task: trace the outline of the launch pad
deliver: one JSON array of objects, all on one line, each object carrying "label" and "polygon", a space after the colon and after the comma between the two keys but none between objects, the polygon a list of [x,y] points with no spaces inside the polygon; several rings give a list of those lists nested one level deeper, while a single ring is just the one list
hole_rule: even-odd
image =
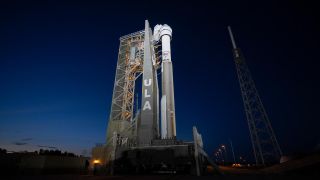
[{"label": "launch pad", "polygon": [[[92,160],[95,168],[99,168],[106,171],[111,174],[138,173],[188,173],[200,175],[204,173],[208,163],[215,166],[203,149],[202,137],[197,131],[196,127],[193,127],[193,142],[186,142],[177,139],[176,130],[176,121],[174,95],[173,70],[172,66],[170,42],[172,38],[172,29],[167,25],[155,25],[153,32],[146,19],[144,30],[133,33],[120,37],[120,43],[111,108],[107,131],[106,143],[93,148],[92,153]],[[140,94],[141,99],[135,98]],[[162,78],[157,78],[160,73]],[[161,81],[160,85],[157,80]]]}]

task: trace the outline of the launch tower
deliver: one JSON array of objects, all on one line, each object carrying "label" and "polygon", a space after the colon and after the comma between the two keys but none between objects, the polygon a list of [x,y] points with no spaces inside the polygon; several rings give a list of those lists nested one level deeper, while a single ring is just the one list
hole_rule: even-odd
[{"label": "launch tower", "polygon": [[232,42],[234,59],[235,63],[244,105],[247,121],[249,128],[250,136],[253,148],[254,156],[257,165],[264,165],[268,163],[279,161],[282,154],[280,147],[278,143],[270,122],[255,85],[240,49],[236,45],[232,32],[230,27],[228,27],[230,37]]},{"label": "launch tower", "polygon": [[[140,146],[147,146],[151,144],[153,139],[172,139],[176,138],[174,96],[174,89],[171,56],[170,43],[172,35],[172,29],[167,25],[155,25],[154,34],[149,26],[148,20],[145,23],[145,30],[127,35],[120,38],[120,44],[117,67],[112,100],[111,110],[107,132],[107,142],[109,142],[114,132],[135,142]],[[136,92],[135,87],[136,81],[142,79],[141,108],[134,111],[135,97]],[[159,103],[158,72],[161,68],[162,77],[161,114],[161,133],[160,131],[159,120],[160,116],[159,109]]]}]

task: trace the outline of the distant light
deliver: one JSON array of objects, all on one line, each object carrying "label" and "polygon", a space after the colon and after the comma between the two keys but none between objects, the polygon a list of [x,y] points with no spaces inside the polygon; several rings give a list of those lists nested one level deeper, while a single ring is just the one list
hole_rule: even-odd
[{"label": "distant light", "polygon": [[101,161],[97,159],[92,162],[95,164],[99,164],[100,162]]}]

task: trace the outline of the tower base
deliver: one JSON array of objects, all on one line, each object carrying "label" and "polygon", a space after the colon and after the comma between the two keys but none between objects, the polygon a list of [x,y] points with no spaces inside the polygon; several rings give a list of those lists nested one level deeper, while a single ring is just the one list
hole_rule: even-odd
[{"label": "tower base", "polygon": [[[110,161],[106,160],[100,164],[95,167],[99,169],[100,173],[124,175],[122,174],[188,174],[197,175],[197,165],[195,159],[195,150],[193,142],[184,142],[173,139],[157,139],[152,141],[152,145],[143,147],[129,147],[117,146],[115,153],[115,161]],[[211,169],[216,167],[215,165],[211,165],[209,161],[207,156],[199,154],[198,156],[199,162],[199,166],[200,174],[206,174],[208,166],[212,166]],[[99,147],[105,150],[94,151],[97,153],[93,155],[93,159],[111,159],[106,157],[105,157],[108,147]],[[215,170],[218,172],[218,169]]]}]

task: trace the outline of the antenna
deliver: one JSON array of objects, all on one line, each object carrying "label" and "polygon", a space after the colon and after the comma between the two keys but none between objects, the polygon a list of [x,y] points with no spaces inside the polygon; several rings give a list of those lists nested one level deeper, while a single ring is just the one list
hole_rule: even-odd
[{"label": "antenna", "polygon": [[233,35],[232,31],[230,26],[228,26],[228,29],[231,40],[233,48],[233,49],[237,49],[235,41]]}]

